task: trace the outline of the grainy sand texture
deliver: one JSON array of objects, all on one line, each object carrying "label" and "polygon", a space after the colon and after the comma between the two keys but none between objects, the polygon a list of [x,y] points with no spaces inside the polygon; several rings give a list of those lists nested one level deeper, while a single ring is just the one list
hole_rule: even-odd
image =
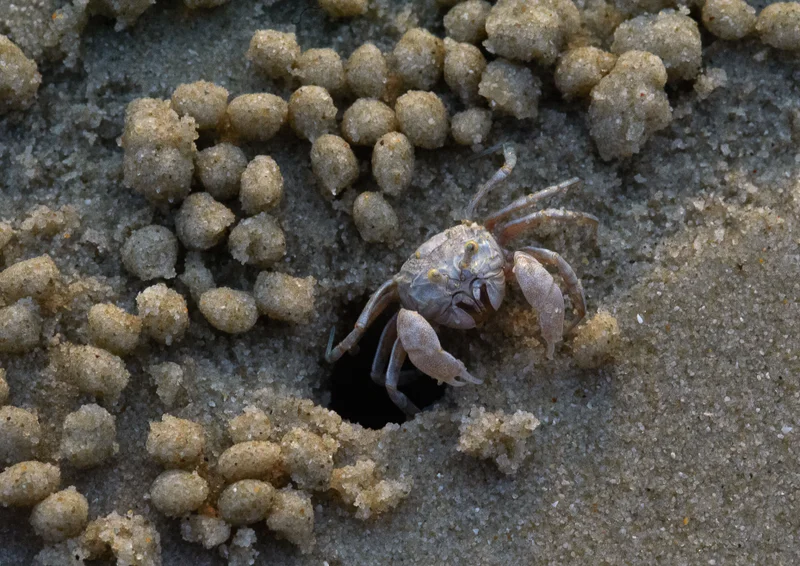
[{"label": "grainy sand texture", "polygon": [[[644,0],[72,0],[0,0],[0,565],[246,565],[788,565],[800,563],[800,337],[800,3]],[[511,280],[502,307],[472,330],[439,329],[440,343],[484,383],[445,387],[406,365],[413,382],[400,387],[423,411],[408,420],[370,376],[370,364],[394,305],[377,319],[358,347],[333,364],[324,360],[330,335],[343,340],[369,298],[429,238],[461,222],[472,195],[504,163],[500,143],[516,150],[516,168],[477,206],[480,217],[534,191],[578,176],[583,183],[536,206],[583,211],[600,219],[596,236],[591,225],[543,221],[507,245],[512,249],[535,245],[558,252],[572,266],[586,293],[587,317],[549,356],[538,324],[552,313],[536,312]],[[574,295],[552,269],[564,294],[567,322],[576,317]]]}]

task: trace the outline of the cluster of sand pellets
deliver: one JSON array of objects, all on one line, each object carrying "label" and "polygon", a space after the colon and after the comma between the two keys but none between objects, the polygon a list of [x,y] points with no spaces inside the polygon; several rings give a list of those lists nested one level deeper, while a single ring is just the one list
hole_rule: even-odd
[{"label": "cluster of sand pellets", "polygon": [[[236,334],[251,330],[261,314],[274,319],[295,323],[308,322],[314,313],[314,278],[298,278],[267,270],[280,262],[286,252],[285,235],[277,219],[270,213],[283,199],[283,179],[279,167],[270,156],[260,155],[248,161],[240,146],[224,141],[198,152],[194,143],[199,131],[233,128],[248,140],[267,139],[274,136],[288,117],[288,104],[278,97],[268,94],[242,95],[228,103],[228,93],[224,88],[204,82],[178,86],[171,101],[136,99],[128,107],[121,143],[125,150],[125,183],[157,206],[180,205],[175,214],[175,234],[165,226],[149,225],[134,231],[122,248],[122,263],[131,274],[144,281],[175,279],[180,245],[189,252],[180,279],[189,289],[201,312],[212,326],[225,333]],[[184,298],[163,283],[158,283],[139,294],[137,301],[142,330],[165,345],[183,337],[189,321]],[[235,261],[263,271],[255,278],[253,292],[215,286],[213,275],[205,265],[202,253],[224,244]],[[195,178],[203,190],[191,193]],[[222,202],[235,200],[236,206],[228,207]]]},{"label": "cluster of sand pellets", "polygon": [[[308,158],[322,199],[341,200],[363,174],[354,146],[372,149],[369,165],[376,189],[350,198],[353,221],[365,242],[391,244],[400,222],[392,203],[409,196],[417,150],[437,150],[451,141],[479,152],[489,144],[494,118],[536,119],[545,72],[566,100],[584,100],[592,137],[603,160],[626,158],[640,151],[654,133],[668,126],[673,117],[665,86],[692,80],[701,99],[725,83],[724,71],[703,66],[700,28],[687,8],[667,8],[659,2],[599,3],[580,9],[570,0],[442,1],[445,39],[419,27],[407,30],[388,53],[367,42],[345,58],[331,48],[301,48],[293,32],[256,30],[245,55],[255,71],[296,87],[288,100],[267,92],[231,95],[224,87],[203,81],[176,86],[170,100],[140,98],[128,105],[122,138],[125,184],[161,210],[174,213],[174,230],[154,223],[131,232],[120,252],[124,268],[136,279],[154,283],[137,295],[135,315],[110,302],[97,302],[88,311],[88,344],[48,340],[49,372],[70,392],[96,401],[73,406],[61,424],[58,447],[49,446],[35,410],[5,404],[15,397],[0,371],[0,505],[30,508],[32,529],[48,546],[36,559],[42,565],[115,557],[119,564],[160,564],[160,534],[142,515],[113,513],[90,521],[89,501],[74,488],[61,486],[61,467],[87,470],[111,462],[118,452],[115,405],[131,380],[125,360],[149,341],[171,347],[186,335],[190,320],[188,299],[167,284],[178,277],[209,324],[225,334],[251,331],[259,317],[305,325],[315,316],[315,279],[292,277],[279,270],[287,245],[280,219],[274,215],[284,195],[283,175],[269,155],[248,156],[251,144],[267,141],[287,130],[309,143]],[[330,493],[364,520],[390,510],[410,493],[409,482],[383,478],[377,463],[364,456],[339,460],[341,437],[304,426],[275,428],[262,410],[250,408],[229,422],[229,447],[209,462],[203,425],[169,415],[151,424],[146,451],[163,471],[150,486],[149,501],[159,513],[179,520],[183,539],[221,552],[232,564],[253,563],[258,525],[308,552],[314,547],[314,498]],[[43,255],[15,262],[0,273],[0,354],[21,356],[41,346],[49,319],[67,307],[67,283],[50,256]],[[705,0],[700,22],[713,35],[726,41],[755,37],[776,50],[800,51],[800,2],[775,3],[758,12],[741,0]],[[474,457],[493,460],[501,471],[512,475],[530,453],[530,440],[540,421],[525,411],[508,415],[475,407],[462,421],[458,450]],[[0,36],[0,113],[23,111],[34,104],[42,78],[35,62],[5,36]],[[56,12],[50,32],[53,50],[74,39],[92,13],[115,18],[120,29],[131,25],[152,4],[149,0],[77,2]],[[579,367],[596,368],[614,359],[620,332],[614,316],[600,312],[580,328],[570,348]],[[16,227],[0,222],[0,250],[11,250],[26,237],[51,236],[75,222],[75,211],[40,209]],[[252,290],[217,287],[206,254],[222,251],[252,271]],[[148,368],[167,407],[181,397],[181,367],[169,362]],[[367,0],[319,0],[319,6],[332,18],[370,17]],[[226,0],[184,0],[188,8],[214,8]],[[215,142],[199,152],[195,143],[201,135]]]},{"label": "cluster of sand pellets", "polygon": [[[106,408],[96,403],[83,404],[63,418],[58,446],[52,448],[46,437],[51,433],[41,426],[36,411],[5,404],[15,398],[5,379],[5,370],[0,370],[0,405],[0,463],[5,469],[0,475],[0,506],[31,508],[30,522],[35,533],[49,546],[38,560],[42,564],[63,564],[77,560],[102,558],[110,553],[116,555],[119,564],[160,564],[159,534],[140,516],[132,514],[122,517],[115,513],[89,522],[89,502],[74,486],[61,489],[62,468],[85,470],[103,465],[114,458],[118,450],[116,438],[116,419]],[[47,255],[14,264],[0,273],[0,330],[0,351],[7,354],[22,354],[40,346],[44,321],[66,305],[62,274]],[[50,351],[50,371],[61,384],[73,392],[69,397],[81,394],[94,397],[98,402],[112,408],[129,381],[129,374],[121,358],[107,350],[92,346],[63,343],[54,345]],[[34,221],[47,217],[63,228],[58,214],[44,214],[39,211],[23,223],[15,237],[24,237],[24,231],[37,231],[48,224]],[[118,330],[102,336],[112,344],[124,344],[130,341],[127,337],[120,338]]]},{"label": "cluster of sand pellets", "polygon": [[[44,554],[61,555],[61,560],[46,558],[41,564],[66,564],[65,557],[102,558],[109,550],[115,553],[120,563],[139,564],[132,561],[136,555],[147,552],[155,559],[160,553],[158,546],[158,534],[140,517],[118,518],[123,522],[133,521],[137,527],[129,532],[132,538],[141,539],[131,547],[128,543],[121,549],[114,543],[119,537],[119,527],[115,526],[109,530],[105,523],[115,520],[111,516],[89,522],[89,503],[85,497],[72,486],[61,490],[61,467],[42,460],[49,459],[44,453],[44,432],[35,413],[18,407],[3,405],[0,409],[0,462],[5,468],[0,475],[0,507],[31,508],[30,523],[36,535],[51,547]],[[84,470],[100,465],[116,453],[115,418],[96,404],[89,404],[68,415],[64,422],[60,449],[57,458],[65,466]],[[0,406],[8,400],[10,391],[4,377],[4,371],[0,371]],[[146,543],[142,541],[144,537],[136,532],[145,532]],[[141,564],[156,564],[152,561]]]},{"label": "cluster of sand pellets", "polygon": [[492,459],[500,471],[510,475],[516,473],[519,467],[532,451],[529,445],[529,439],[540,423],[533,414],[523,411],[518,411],[511,415],[506,415],[501,411],[494,413],[488,412],[482,407],[473,407],[461,420],[458,451],[480,459]]},{"label": "cluster of sand pellets", "polygon": [[[694,79],[702,97],[726,81],[716,68],[702,72],[702,47],[698,24],[684,7],[634,16],[607,6],[607,18],[619,23],[611,35],[569,1],[502,0],[495,5],[479,0],[456,3],[443,17],[447,37],[442,39],[419,27],[406,31],[389,54],[366,42],[345,60],[332,48],[301,49],[294,33],[261,29],[253,35],[246,57],[257,71],[272,79],[299,86],[287,101],[272,93],[246,93],[229,100],[226,89],[203,81],[177,87],[170,102],[141,99],[129,105],[124,136],[126,184],[156,204],[182,204],[176,216],[177,238],[190,250],[208,250],[226,238],[233,258],[264,269],[282,258],[286,243],[277,221],[268,214],[281,200],[283,185],[280,170],[270,156],[258,156],[250,162],[235,144],[269,141],[287,125],[300,138],[311,142],[309,159],[320,190],[327,199],[338,198],[360,178],[361,168],[352,146],[372,147],[371,169],[377,190],[361,192],[352,202],[352,218],[364,241],[390,244],[400,222],[391,201],[403,197],[414,175],[414,149],[436,150],[451,140],[478,149],[484,148],[495,116],[536,119],[542,82],[529,65],[551,66],[556,87],[566,99],[588,99],[589,129],[603,160],[622,158],[638,153],[653,133],[668,126],[673,117],[665,85]],[[758,15],[743,2],[708,1],[703,8],[703,21],[710,32],[729,40],[757,32],[765,43],[781,49],[800,49],[794,23],[798,4],[775,4]],[[225,289],[201,301],[201,310],[215,327],[231,333],[247,331],[255,320],[257,307],[248,295]],[[353,17],[366,13],[366,2],[319,2],[332,17]],[[464,108],[451,116],[444,99],[434,90],[442,79]],[[221,143],[197,153],[194,147],[198,131],[216,130]],[[174,241],[166,233],[161,238],[164,257],[173,257]],[[195,177],[204,192],[190,194]],[[221,203],[238,197],[236,211]],[[236,305],[223,313],[221,303]],[[246,217],[234,226],[238,213]]]},{"label": "cluster of sand pellets", "polygon": [[[40,558],[40,564],[65,564],[77,555],[81,560],[101,558],[112,552],[120,564],[156,564],[161,559],[157,533],[142,517],[132,514],[122,517],[115,514],[89,522],[89,502],[75,487],[62,488],[62,469],[86,470],[106,464],[117,454],[116,419],[105,407],[113,409],[121,393],[128,383],[130,375],[120,355],[130,352],[137,343],[142,324],[138,317],[126,314],[112,305],[96,305],[90,312],[89,331],[103,347],[51,342],[49,374],[69,392],[62,401],[87,396],[98,402],[80,405],[64,416],[58,435],[60,442],[54,446],[48,437],[52,431],[41,426],[37,411],[6,404],[16,398],[5,379],[5,370],[0,370],[0,463],[4,469],[0,476],[0,506],[31,508],[30,522],[36,535],[49,545]],[[6,355],[22,355],[39,347],[53,317],[69,308],[72,289],[50,257],[45,255],[15,263],[0,273],[0,352]],[[16,227],[3,224],[3,249],[11,255],[33,239],[52,236],[59,231],[72,229],[76,221],[72,209],[54,211],[40,206]]]},{"label": "cluster of sand pellets", "polygon": [[[228,422],[228,436],[232,444],[210,465],[205,458],[205,434],[202,426],[189,420],[164,415],[161,422],[152,422],[146,448],[152,460],[167,469],[155,479],[150,490],[150,500],[157,510],[168,517],[181,518],[181,534],[186,541],[200,544],[207,549],[219,547],[220,553],[232,563],[251,563],[259,553],[252,547],[257,539],[256,525],[260,524],[271,532],[295,545],[304,553],[310,552],[315,544],[312,494],[333,491],[343,503],[356,507],[356,517],[366,519],[395,507],[410,492],[410,485],[404,481],[378,479],[373,461],[365,459],[352,466],[335,467],[335,459],[341,443],[331,434],[314,432],[302,425],[281,429],[273,427],[269,417],[257,407],[247,407],[242,413]],[[234,529],[235,535],[229,544],[225,544]]]},{"label": "cluster of sand pellets", "polygon": [[[0,506],[32,507],[30,522],[37,535],[48,545],[36,559],[42,565],[99,559],[113,555],[119,564],[160,564],[159,534],[142,516],[113,514],[90,521],[87,499],[73,487],[61,490],[61,469],[87,470],[109,463],[117,453],[116,419],[106,408],[114,410],[131,377],[123,357],[129,356],[146,337],[168,346],[181,338],[188,327],[187,305],[182,296],[161,283],[144,289],[136,299],[138,314],[133,316],[110,302],[89,306],[85,324],[91,345],[66,342],[57,336],[50,339],[48,372],[68,393],[61,401],[89,397],[97,402],[80,405],[62,420],[59,446],[50,446],[35,411],[4,404],[15,397],[5,379],[5,370],[0,370],[0,462],[5,470],[0,475]],[[296,484],[326,491],[333,468],[332,455],[339,443],[326,438],[321,456],[315,452],[315,434],[293,431],[302,444],[290,444],[290,434],[284,436],[285,447],[271,453],[273,459],[265,461],[261,444],[241,444],[221,456],[217,477],[263,483],[249,476],[264,478],[263,465],[275,470],[279,491],[265,483],[270,515],[262,517],[273,530],[307,550],[313,546],[313,511],[308,494],[291,488],[278,469],[291,471]],[[51,319],[70,307],[69,283],[49,256],[44,255],[12,264],[0,273],[0,353],[22,355],[39,347]],[[154,481],[149,497],[156,509],[170,517],[187,515],[205,503],[211,493],[208,482],[195,471],[185,470],[197,465],[204,448],[203,427],[165,414],[161,423],[154,423],[146,446],[153,460],[168,469]],[[263,273],[256,284],[265,292],[264,304],[273,317],[300,322],[313,307],[313,292],[305,282],[279,273]],[[70,210],[37,209],[16,228],[3,224],[4,245],[10,253],[19,242],[72,227],[75,220]],[[193,533],[213,527],[216,538],[233,524],[251,523],[242,517],[249,502],[241,499],[241,481],[214,499],[224,520],[187,519]],[[164,404],[174,404],[180,392],[180,367],[167,363],[149,368]],[[252,556],[254,537],[240,530],[224,552],[233,565],[237,556]],[[233,439],[260,438],[259,424],[246,415],[231,425]],[[163,277],[175,277],[175,273],[165,273],[159,254],[139,256],[135,246],[126,252],[142,270],[147,256],[156,263],[149,268]],[[391,492],[392,504],[379,503],[385,510],[402,499]],[[162,233],[155,229],[156,249]],[[201,538],[208,547],[211,534]],[[200,309],[205,298],[216,289],[202,295]]]},{"label": "cluster of sand pellets", "polygon": [[[201,424],[166,414],[158,422],[151,422],[145,448],[151,460],[164,471],[154,479],[147,498],[155,509],[167,517],[180,520],[180,531],[184,540],[217,550],[232,564],[252,564],[259,552],[255,548],[258,525],[297,546],[302,553],[310,552],[315,544],[312,494],[332,493],[341,503],[354,509],[356,517],[364,520],[390,510],[408,496],[411,487],[408,481],[382,479],[373,460],[360,457],[353,465],[337,465],[340,442],[351,443],[354,437],[351,428],[324,410],[309,403],[287,404],[282,409],[302,418],[275,428],[264,411],[250,406],[228,423],[229,446],[210,462],[206,445],[206,432]],[[6,405],[0,409],[0,456],[4,465],[11,463],[0,476],[0,506],[32,507],[30,522],[36,533],[47,547],[37,555],[36,563],[45,566],[114,557],[118,564],[160,565],[160,535],[145,518],[130,511],[124,516],[114,513],[89,521],[89,503],[73,486],[59,491],[62,473],[60,467],[37,459],[42,433],[35,413]],[[66,465],[85,470],[100,465],[116,454],[114,418],[98,405],[85,405],[65,419],[59,459]],[[8,386],[0,371],[0,400],[8,399]]]},{"label": "cluster of sand pellets", "polygon": [[83,565],[85,560],[100,560],[113,559],[118,566],[157,566],[162,564],[160,538],[158,531],[142,516],[129,511],[123,516],[114,511],[107,515],[88,522],[78,535],[47,546],[35,556],[34,564],[40,566]]}]

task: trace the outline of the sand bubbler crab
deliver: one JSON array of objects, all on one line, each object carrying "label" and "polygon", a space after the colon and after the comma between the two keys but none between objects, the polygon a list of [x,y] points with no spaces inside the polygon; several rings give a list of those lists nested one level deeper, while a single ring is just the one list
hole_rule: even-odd
[{"label": "sand bubbler crab", "polygon": [[[503,144],[505,163],[477,192],[467,207],[463,222],[432,237],[420,246],[401,268],[399,273],[384,283],[372,294],[349,335],[334,348],[334,329],[331,333],[325,359],[331,364],[356,346],[370,324],[392,303],[399,301],[401,308],[384,327],[372,365],[371,376],[376,383],[384,385],[392,401],[410,417],[420,411],[398,388],[401,381],[401,369],[406,357],[421,371],[440,382],[459,387],[470,383],[479,384],[483,382],[470,374],[463,362],[442,349],[436,331],[437,326],[466,330],[473,328],[501,306],[505,295],[506,281],[515,278],[526,300],[536,312],[547,357],[552,360],[556,344],[572,331],[585,315],[586,308],[583,288],[571,266],[557,253],[541,247],[524,247],[515,251],[506,250],[506,244],[528,230],[545,223],[566,222],[589,225],[595,234],[599,220],[591,214],[561,209],[528,210],[541,200],[559,194],[581,183],[580,179],[574,178],[520,198],[498,211],[488,215],[481,225],[473,221],[476,207],[489,191],[510,175],[516,163],[516,152],[511,144]],[[563,280],[576,313],[565,331],[565,305],[561,290],[546,267],[554,269]]]}]

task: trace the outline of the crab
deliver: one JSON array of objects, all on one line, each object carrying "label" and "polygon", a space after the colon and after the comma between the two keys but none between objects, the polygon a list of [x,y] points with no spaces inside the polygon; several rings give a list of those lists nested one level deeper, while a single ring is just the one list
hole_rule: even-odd
[{"label": "crab", "polygon": [[[507,280],[515,279],[528,303],[536,311],[547,358],[552,360],[556,344],[572,331],[585,315],[586,307],[583,288],[571,266],[557,253],[541,247],[524,247],[516,251],[506,250],[507,243],[533,227],[552,222],[568,222],[590,226],[595,236],[599,220],[591,214],[561,209],[528,210],[542,199],[559,194],[581,183],[580,179],[574,178],[518,199],[502,209],[487,216],[481,224],[474,221],[476,206],[487,193],[510,175],[516,163],[516,154],[512,145],[503,145],[505,163],[477,192],[467,207],[462,223],[435,235],[422,244],[393,277],[381,285],[371,296],[349,335],[334,347],[335,328],[331,333],[325,357],[330,364],[355,347],[369,326],[391,303],[400,302],[400,308],[383,329],[371,369],[372,380],[385,387],[391,400],[410,417],[420,411],[398,388],[401,382],[401,367],[407,357],[422,372],[438,381],[457,387],[483,382],[470,374],[464,363],[442,348],[435,329],[440,326],[464,330],[473,328],[501,306],[505,295]],[[576,313],[565,330],[565,307],[563,295],[547,267],[555,270],[562,279]],[[525,215],[513,217],[527,210]]]}]

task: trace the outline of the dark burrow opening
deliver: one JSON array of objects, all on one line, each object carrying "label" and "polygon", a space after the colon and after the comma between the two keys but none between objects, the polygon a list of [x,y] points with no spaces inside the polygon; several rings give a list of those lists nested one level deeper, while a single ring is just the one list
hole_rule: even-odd
[{"label": "dark burrow opening", "polygon": [[[399,308],[395,306],[389,308],[370,326],[358,345],[358,351],[354,354],[346,354],[334,364],[329,383],[331,396],[328,408],[336,412],[343,418],[371,429],[379,429],[390,423],[402,423],[408,420],[406,416],[389,398],[384,387],[374,383],[370,376],[371,368],[383,328]],[[412,372],[409,383],[398,388],[404,393],[422,410],[436,402],[444,395],[445,387],[420,372],[407,360],[403,367],[403,372]],[[353,327],[367,301],[366,297],[347,306],[347,310],[336,330],[335,343],[341,341]]]}]

